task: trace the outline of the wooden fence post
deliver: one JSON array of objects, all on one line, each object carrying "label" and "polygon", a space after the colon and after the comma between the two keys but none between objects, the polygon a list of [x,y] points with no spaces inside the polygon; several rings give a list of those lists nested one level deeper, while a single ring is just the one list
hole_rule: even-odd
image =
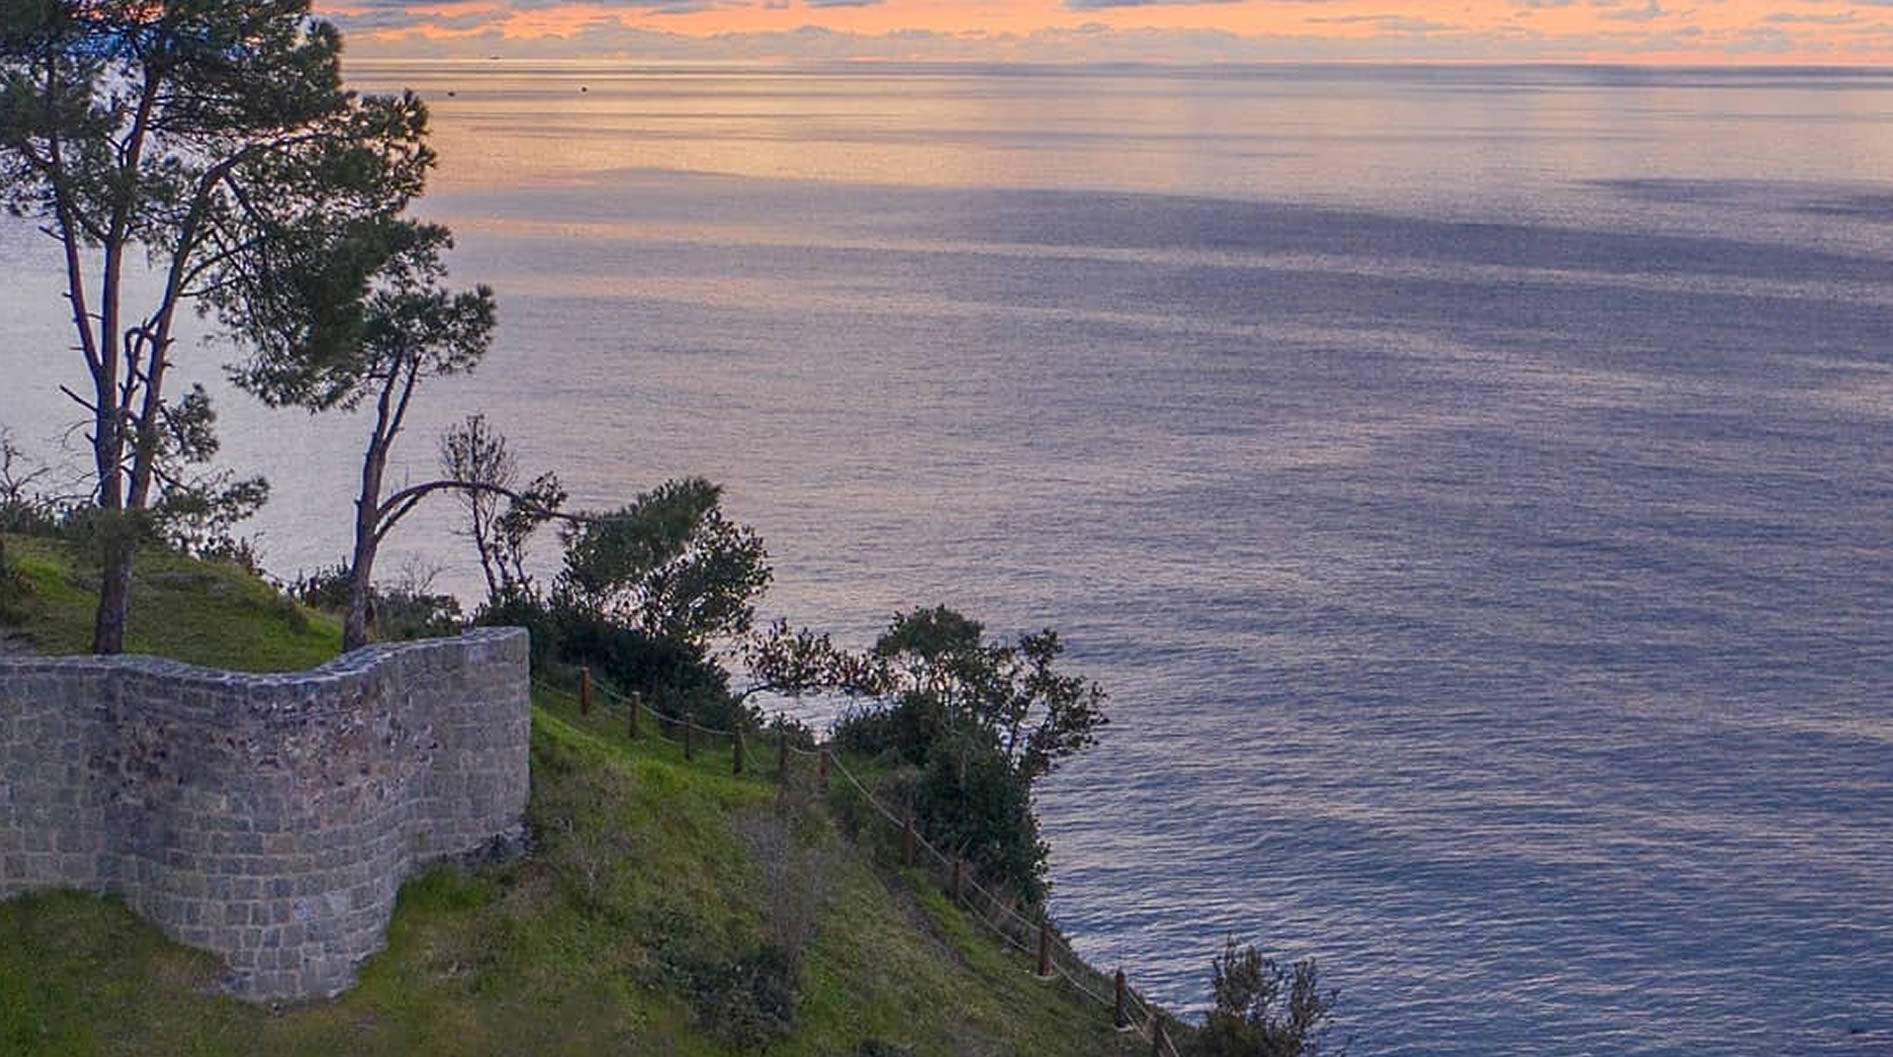
[{"label": "wooden fence post", "polygon": [[902,837],[902,865],[906,867],[913,867],[915,858],[915,834],[913,818],[911,808],[909,808],[904,821]]},{"label": "wooden fence post", "polygon": [[693,760],[695,753],[695,732],[694,713],[688,710],[683,713],[683,753],[685,760]]},{"label": "wooden fence post", "polygon": [[629,715],[628,734],[630,739],[636,742],[640,737],[640,714],[642,707],[640,694],[633,692],[627,699]]},{"label": "wooden fence post", "polygon": [[732,740],[732,773],[738,775],[744,774],[746,758],[745,741],[741,722],[733,724]]},{"label": "wooden fence post", "polygon": [[828,747],[825,744],[818,746],[818,781],[821,792],[825,794],[829,791],[830,781],[830,760]]},{"label": "wooden fence post", "polygon": [[789,776],[789,747],[787,727],[779,718],[776,724],[778,740],[777,780],[780,784],[787,785]]},{"label": "wooden fence post", "polygon": [[951,897],[954,903],[959,905],[962,901],[963,887],[963,860],[956,855],[952,863]]},{"label": "wooden fence post", "polygon": [[1042,979],[1048,979],[1052,976],[1051,961],[1051,935],[1049,922],[1042,920],[1039,926],[1037,953],[1037,975]]},{"label": "wooden fence post", "polygon": [[1130,1025],[1128,1010],[1128,992],[1126,976],[1120,967],[1115,973],[1114,982],[1115,999],[1114,1006],[1114,1026],[1118,1031],[1126,1030]]},{"label": "wooden fence post", "polygon": [[1165,1027],[1165,1015],[1160,1011],[1152,1011],[1152,1057],[1165,1057],[1167,1034]]},{"label": "wooden fence post", "polygon": [[579,702],[581,715],[589,715],[592,709],[593,693],[593,679],[588,666],[583,666],[580,671]]}]

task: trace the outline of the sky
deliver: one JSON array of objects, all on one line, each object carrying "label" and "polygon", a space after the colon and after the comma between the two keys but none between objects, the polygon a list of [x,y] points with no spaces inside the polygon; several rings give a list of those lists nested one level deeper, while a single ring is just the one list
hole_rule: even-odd
[{"label": "sky", "polygon": [[1019,62],[1134,62],[1409,61],[1893,65],[1893,0],[673,0],[317,0],[318,11],[341,25],[357,57],[591,58],[689,62],[856,60]]}]

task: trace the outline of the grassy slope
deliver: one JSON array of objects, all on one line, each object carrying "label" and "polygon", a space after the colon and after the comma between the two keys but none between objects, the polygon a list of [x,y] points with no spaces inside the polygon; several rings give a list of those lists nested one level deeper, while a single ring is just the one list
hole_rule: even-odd
[{"label": "grassy slope", "polygon": [[[475,871],[437,869],[404,886],[386,951],[365,965],[360,985],[337,1002],[273,1012],[214,995],[215,959],[169,943],[114,901],[60,892],[0,904],[0,1055],[175,1054],[440,1054],[668,1054],[716,1057],[737,1052],[707,1035],[689,996],[689,966],[725,963],[757,948],[766,934],[773,892],[747,833],[775,818],[776,791],[765,780],[732,777],[720,753],[685,762],[674,746],[618,738],[601,717],[578,717],[569,699],[542,696],[535,709],[533,817],[542,845],[527,861]],[[794,845],[819,868],[818,927],[805,955],[794,1032],[767,1052],[788,1057],[850,1054],[869,1037],[913,1046],[921,1055],[1100,1055],[1142,1052],[1132,1039],[1109,1031],[1107,1013],[1056,985],[1044,984],[918,876],[894,874],[836,836],[820,806],[809,808]],[[308,633],[289,628],[274,603],[229,586],[215,603],[199,600],[182,584],[239,584],[232,575],[168,558],[140,574],[179,574],[134,596],[144,643],[196,662],[221,662],[238,649],[220,640],[243,623],[249,667],[287,669],[311,657],[311,635],[334,630],[312,621]],[[28,628],[43,645],[64,642],[83,597],[56,568],[58,554],[10,545],[9,552],[27,559],[39,595]]]}]

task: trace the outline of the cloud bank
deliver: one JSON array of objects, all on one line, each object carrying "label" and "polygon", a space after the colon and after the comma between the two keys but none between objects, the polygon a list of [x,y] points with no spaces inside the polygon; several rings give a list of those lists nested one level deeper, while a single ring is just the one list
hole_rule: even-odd
[{"label": "cloud bank", "polygon": [[580,58],[672,62],[796,61],[1147,62],[1194,63],[1317,61],[1623,62],[1893,64],[1893,0],[1570,0],[1464,0],[1448,4],[1407,0],[1048,0],[1001,4],[996,0],[354,0],[318,10],[348,33],[351,55],[379,58]]}]

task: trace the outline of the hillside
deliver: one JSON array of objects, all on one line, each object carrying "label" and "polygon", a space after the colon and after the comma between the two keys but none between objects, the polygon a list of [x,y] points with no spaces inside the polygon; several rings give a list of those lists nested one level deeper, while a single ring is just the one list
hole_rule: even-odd
[{"label": "hillside", "polygon": [[[728,754],[708,751],[687,762],[676,745],[648,737],[632,743],[604,712],[581,717],[572,698],[542,687],[535,695],[531,816],[537,847],[526,860],[470,870],[440,867],[403,887],[386,950],[365,965],[359,986],[338,1001],[285,1010],[260,1009],[217,995],[214,959],[169,943],[113,900],[61,892],[0,903],[0,1055],[587,1054],[749,1054],[782,1016],[762,949],[771,941],[801,951],[800,999],[768,1054],[1110,1055],[1148,1052],[1148,1042],[1111,1031],[1109,1012],[1061,984],[1034,979],[1028,960],[1004,948],[944,895],[936,881],[847,841],[808,775],[781,791],[770,777],[731,776]],[[333,624],[290,605],[237,571],[161,556],[141,565],[132,636],[141,647],[186,660],[259,670],[304,667],[336,649]],[[84,580],[59,544],[9,539],[8,557],[27,574],[30,596],[7,603],[8,618],[49,652],[81,647],[89,611]]]}]

